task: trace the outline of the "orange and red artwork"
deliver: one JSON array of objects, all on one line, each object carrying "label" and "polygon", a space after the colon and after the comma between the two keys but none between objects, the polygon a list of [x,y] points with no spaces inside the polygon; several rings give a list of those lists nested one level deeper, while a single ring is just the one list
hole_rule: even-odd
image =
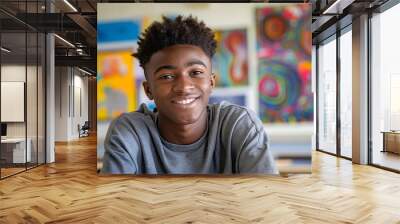
[{"label": "orange and red artwork", "polygon": [[247,34],[245,29],[237,29],[231,30],[215,31],[215,38],[217,42],[217,47],[216,52],[213,58],[213,69],[216,76],[216,85],[222,87],[226,87],[241,86],[248,85],[248,59]]}]

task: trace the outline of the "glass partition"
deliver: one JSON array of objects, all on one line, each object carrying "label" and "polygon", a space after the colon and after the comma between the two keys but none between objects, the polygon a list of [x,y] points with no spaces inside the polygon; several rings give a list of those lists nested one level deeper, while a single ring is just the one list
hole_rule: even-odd
[{"label": "glass partition", "polygon": [[0,37],[1,55],[0,59],[1,103],[0,107],[1,115],[1,131],[2,137],[0,147],[0,177],[1,179],[37,166],[37,165],[45,163],[45,61],[46,57],[45,46],[45,34],[26,24],[17,18],[24,18],[26,12],[31,13],[40,13],[44,12],[43,7],[45,1],[0,1],[0,7],[10,10],[14,10],[15,14],[10,14],[0,11]]},{"label": "glass partition", "polygon": [[2,178],[25,170],[27,161],[30,157],[29,145],[26,140],[27,129],[26,120],[26,80],[27,68],[26,63],[27,59],[26,44],[26,32],[12,32],[8,33],[2,32],[1,37],[2,54],[1,59],[1,118],[3,129],[1,144],[1,154],[2,168],[1,172]]}]

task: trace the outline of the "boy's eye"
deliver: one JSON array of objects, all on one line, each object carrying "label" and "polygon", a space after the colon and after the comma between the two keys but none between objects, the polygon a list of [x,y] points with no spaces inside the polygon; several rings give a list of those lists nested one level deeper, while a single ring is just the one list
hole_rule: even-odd
[{"label": "boy's eye", "polygon": [[172,79],[174,76],[171,74],[164,74],[160,76],[160,79]]},{"label": "boy's eye", "polygon": [[199,75],[203,74],[203,71],[194,71],[193,70],[192,75]]}]

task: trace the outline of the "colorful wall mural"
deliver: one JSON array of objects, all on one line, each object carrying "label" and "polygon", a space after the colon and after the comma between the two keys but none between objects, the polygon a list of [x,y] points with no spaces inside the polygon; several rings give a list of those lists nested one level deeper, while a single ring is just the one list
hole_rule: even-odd
[{"label": "colorful wall mural", "polygon": [[309,4],[299,4],[279,7],[268,7],[256,9],[257,43],[258,73],[259,107],[259,115],[263,122],[270,123],[276,123],[313,121],[313,96],[311,88],[311,25],[311,9]]}]

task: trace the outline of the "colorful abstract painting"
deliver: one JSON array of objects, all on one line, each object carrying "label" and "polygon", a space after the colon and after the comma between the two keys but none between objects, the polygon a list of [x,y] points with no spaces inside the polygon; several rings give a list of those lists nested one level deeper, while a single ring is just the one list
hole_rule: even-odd
[{"label": "colorful abstract painting", "polygon": [[220,30],[215,31],[215,38],[217,42],[217,47],[216,52],[213,58],[213,70],[216,76],[216,85],[222,87],[226,87],[241,86],[248,85],[248,58],[247,35],[245,29],[237,29],[233,30]]},{"label": "colorful abstract painting", "polygon": [[299,4],[295,5],[279,6],[261,8],[256,10],[257,38],[258,76],[259,104],[259,114],[261,119],[266,123],[287,122],[302,122],[313,121],[313,96],[311,86],[311,9],[309,4]]},{"label": "colorful abstract painting", "polygon": [[98,112],[98,121],[104,121],[109,120],[114,118],[125,112],[136,110],[136,90],[135,77],[133,65],[134,65],[131,51],[115,51],[111,52],[98,52],[97,65],[98,72],[97,79],[97,86],[98,90],[97,94]]}]

